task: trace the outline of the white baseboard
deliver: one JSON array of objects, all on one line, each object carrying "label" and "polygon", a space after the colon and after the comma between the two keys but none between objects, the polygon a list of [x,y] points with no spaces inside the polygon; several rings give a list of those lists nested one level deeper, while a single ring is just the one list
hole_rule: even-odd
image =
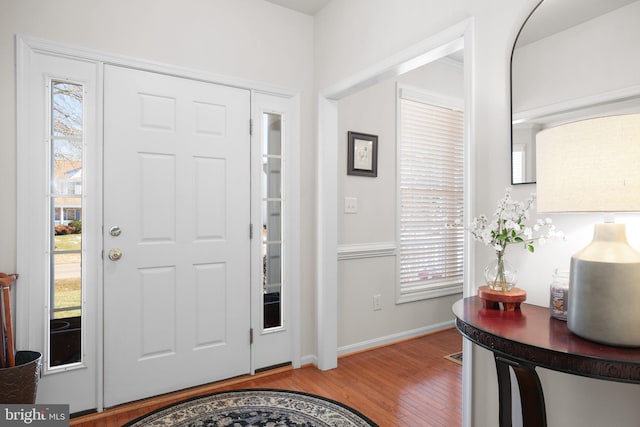
[{"label": "white baseboard", "polygon": [[318,366],[318,362],[317,357],[316,355],[306,355],[301,358],[301,366],[303,367],[306,365],[312,364],[313,365]]},{"label": "white baseboard", "polygon": [[341,347],[338,348],[338,355],[341,356],[348,354],[378,347],[407,339],[412,338],[431,333],[450,328],[455,324],[453,320],[402,332],[357,343]]},{"label": "white baseboard", "polygon": [[[374,348],[413,338],[451,328],[455,325],[454,320],[448,321],[428,326],[402,332],[361,342],[344,346],[338,348],[338,356],[341,356]],[[306,355],[301,357],[301,366],[312,364],[317,366],[317,355]]]}]

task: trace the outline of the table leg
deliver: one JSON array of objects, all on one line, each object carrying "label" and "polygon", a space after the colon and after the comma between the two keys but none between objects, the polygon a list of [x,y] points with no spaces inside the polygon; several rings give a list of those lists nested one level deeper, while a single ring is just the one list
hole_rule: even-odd
[{"label": "table leg", "polygon": [[498,377],[500,414],[500,426],[512,426],[510,373],[508,368],[512,368],[516,377],[520,393],[520,398],[522,410],[523,427],[547,427],[546,412],[543,393],[540,381],[534,366],[529,365],[494,354]]},{"label": "table leg", "polygon": [[512,411],[511,388],[509,365],[505,363],[498,357],[494,353],[498,382],[499,412],[499,427],[512,427]]}]

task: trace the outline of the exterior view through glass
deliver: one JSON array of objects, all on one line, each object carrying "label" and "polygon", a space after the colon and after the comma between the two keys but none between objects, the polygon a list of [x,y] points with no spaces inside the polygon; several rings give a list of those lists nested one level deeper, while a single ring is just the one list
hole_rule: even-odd
[{"label": "exterior view through glass", "polygon": [[50,88],[50,151],[51,169],[50,180],[51,226],[50,245],[51,249],[49,295],[49,367],[81,362],[82,277],[83,147],[83,85],[61,81],[51,81]]}]

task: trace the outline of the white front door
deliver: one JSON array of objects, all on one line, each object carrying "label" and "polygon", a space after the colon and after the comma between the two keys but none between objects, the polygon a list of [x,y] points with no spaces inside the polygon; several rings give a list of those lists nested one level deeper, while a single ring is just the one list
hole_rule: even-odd
[{"label": "white front door", "polygon": [[250,372],[250,145],[249,125],[250,109],[250,91],[114,66],[105,66],[104,97],[104,370],[105,407]]}]

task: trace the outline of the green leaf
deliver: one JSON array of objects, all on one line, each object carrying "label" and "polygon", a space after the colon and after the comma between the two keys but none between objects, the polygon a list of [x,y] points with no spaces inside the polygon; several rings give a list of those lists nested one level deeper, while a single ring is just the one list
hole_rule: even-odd
[{"label": "green leaf", "polygon": [[525,241],[520,237],[515,237],[514,241],[518,243],[522,243]]},{"label": "green leaf", "polygon": [[528,246],[527,244],[527,248],[529,252],[534,253],[534,249],[535,250],[533,245],[529,244]]}]

